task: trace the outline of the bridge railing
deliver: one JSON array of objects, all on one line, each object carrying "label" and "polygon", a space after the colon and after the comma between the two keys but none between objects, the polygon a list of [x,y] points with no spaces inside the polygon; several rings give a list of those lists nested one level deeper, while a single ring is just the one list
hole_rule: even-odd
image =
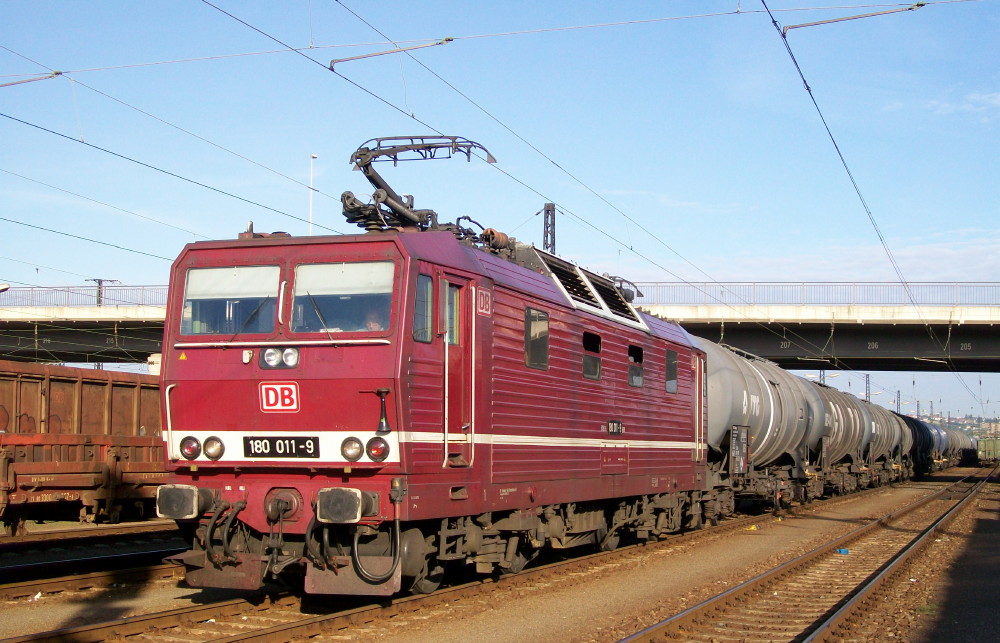
[{"label": "bridge railing", "polygon": [[12,287],[0,294],[0,307],[32,307],[37,306],[54,307],[96,306],[166,306],[168,286],[164,285],[146,286],[103,285],[99,286],[35,287]]},{"label": "bridge railing", "polygon": [[798,305],[889,306],[917,304],[931,306],[1000,306],[1000,282],[910,283],[906,289],[901,283],[883,282],[749,282],[715,283],[641,282],[635,284],[643,296],[636,298],[635,305]]},{"label": "bridge railing", "polygon": [[[1000,282],[909,283],[909,295],[901,283],[883,282],[731,282],[727,283],[705,282],[638,282],[636,286],[643,295],[636,298],[635,305],[842,305],[847,306],[860,305],[885,306],[918,304],[936,306],[1000,306]],[[128,286],[124,285],[41,287],[13,287],[0,294],[0,307],[121,305],[126,306],[166,306],[167,285]]]}]

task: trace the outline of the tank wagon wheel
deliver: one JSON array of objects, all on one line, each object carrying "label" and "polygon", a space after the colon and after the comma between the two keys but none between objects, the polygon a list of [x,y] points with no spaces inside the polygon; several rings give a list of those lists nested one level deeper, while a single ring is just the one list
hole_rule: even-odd
[{"label": "tank wagon wheel", "polygon": [[703,502],[703,513],[702,526],[718,526],[719,522],[720,509],[718,500],[708,500]]}]

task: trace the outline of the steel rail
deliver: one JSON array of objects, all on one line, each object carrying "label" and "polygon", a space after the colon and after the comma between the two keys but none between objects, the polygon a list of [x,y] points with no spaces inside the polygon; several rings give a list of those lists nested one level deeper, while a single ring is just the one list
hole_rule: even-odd
[{"label": "steel rail", "polygon": [[[153,640],[161,634],[176,638],[231,643],[271,641],[279,643],[293,638],[346,629],[356,624],[370,622],[483,594],[496,588],[527,582],[533,582],[633,556],[637,550],[652,547],[672,547],[679,543],[707,536],[717,536],[771,519],[779,519],[772,516],[749,516],[722,521],[718,526],[676,534],[655,542],[628,546],[611,551],[594,553],[527,569],[519,573],[439,589],[432,594],[399,597],[325,614],[306,616],[282,610],[300,599],[284,594],[267,602],[258,603],[243,599],[177,609],[154,614],[6,639],[3,643],[25,643],[29,641],[69,641],[85,643],[128,637],[136,641]],[[881,487],[813,503],[800,509],[818,509],[832,506],[887,489]],[[227,619],[238,621],[238,633],[226,633],[230,623]],[[264,621],[266,625],[254,626],[254,621]]]},{"label": "steel rail", "polygon": [[[965,483],[974,476],[970,475],[935,493],[915,501],[808,552],[754,577],[747,581],[621,640],[620,643],[633,643],[672,639],[685,636],[682,630],[691,631],[702,619],[711,618],[737,603],[745,604],[744,599],[752,594],[760,592],[762,587],[772,584],[800,571],[819,559],[858,540],[937,499],[942,499],[946,494],[953,493],[956,486]],[[966,498],[971,497],[980,485],[975,485],[966,492]],[[815,624],[803,628],[804,632],[810,632]]]},{"label": "steel rail", "polygon": [[103,588],[122,583],[135,583],[171,579],[182,579],[184,571],[182,566],[174,564],[163,564],[127,570],[116,570],[74,575],[47,579],[12,583],[0,585],[0,600],[13,600],[39,595],[49,595],[69,591],[78,591],[95,588]]},{"label": "steel rail", "polygon": [[818,625],[808,637],[803,640],[807,643],[832,640],[838,627],[844,624],[862,605],[870,597],[906,565],[912,558],[926,547],[930,540],[938,531],[947,526],[997,473],[1000,466],[993,468],[990,474],[972,488],[965,497],[926,529],[905,548],[890,560],[881,571],[862,586],[858,588],[852,597],[838,610],[822,623]]},{"label": "steel rail", "polygon": [[49,544],[58,543],[62,545],[69,541],[80,541],[84,540],[153,533],[168,533],[177,531],[176,523],[171,520],[158,519],[140,522],[128,522],[98,525],[83,527],[77,526],[33,532],[16,536],[0,536],[0,551],[38,543]]}]

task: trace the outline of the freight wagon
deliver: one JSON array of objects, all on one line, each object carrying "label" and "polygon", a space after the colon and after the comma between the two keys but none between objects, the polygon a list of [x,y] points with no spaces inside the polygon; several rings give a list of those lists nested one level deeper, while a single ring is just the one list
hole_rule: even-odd
[{"label": "freight wagon", "polygon": [[147,375],[0,360],[0,535],[18,534],[27,520],[78,519],[85,521],[117,521],[121,515],[143,515],[165,478],[158,377]]}]

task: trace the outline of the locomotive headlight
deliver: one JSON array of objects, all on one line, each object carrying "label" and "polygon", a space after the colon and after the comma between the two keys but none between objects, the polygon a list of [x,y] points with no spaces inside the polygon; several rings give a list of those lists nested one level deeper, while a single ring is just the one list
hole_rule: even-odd
[{"label": "locomotive headlight", "polygon": [[282,354],[283,356],[283,352],[280,348],[270,347],[263,352],[263,359],[266,365],[273,368],[277,367],[283,363]]},{"label": "locomotive headlight", "polygon": [[364,448],[360,440],[354,437],[349,437],[342,442],[341,451],[344,458],[350,462],[354,462],[360,459],[364,452]]},{"label": "locomotive headlight", "polygon": [[367,442],[366,451],[370,459],[376,462],[380,462],[386,459],[389,454],[389,445],[382,437],[374,437]]},{"label": "locomotive headlight", "polygon": [[192,436],[188,436],[183,438],[180,444],[180,452],[183,457],[188,460],[194,460],[202,453],[202,447],[200,441],[196,438]]},{"label": "locomotive headlight", "polygon": [[268,347],[261,354],[261,366],[268,368],[293,368],[297,366],[299,362],[299,349],[292,347],[285,348],[277,347]]},{"label": "locomotive headlight", "polygon": [[213,436],[206,439],[204,443],[204,454],[211,460],[217,460],[221,458],[225,451],[224,444],[220,438]]}]

